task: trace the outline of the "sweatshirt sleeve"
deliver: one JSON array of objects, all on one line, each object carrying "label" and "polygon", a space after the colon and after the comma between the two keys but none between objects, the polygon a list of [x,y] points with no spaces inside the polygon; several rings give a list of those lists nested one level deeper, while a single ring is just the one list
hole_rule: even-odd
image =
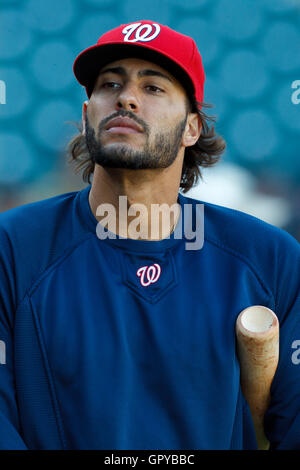
[{"label": "sweatshirt sleeve", "polygon": [[281,248],[277,256],[278,264],[275,268],[276,274],[276,313],[279,319],[279,362],[271,388],[271,399],[269,407],[265,415],[265,431],[270,443],[270,450],[276,449],[281,450],[300,450],[300,244],[294,239],[285,244],[281,244]]},{"label": "sweatshirt sleeve", "polygon": [[21,434],[16,396],[14,369],[13,323],[13,318],[16,306],[15,293],[15,283],[13,265],[8,263],[11,253],[9,240],[4,231],[0,226],[0,450],[27,450],[26,445],[22,438]]}]

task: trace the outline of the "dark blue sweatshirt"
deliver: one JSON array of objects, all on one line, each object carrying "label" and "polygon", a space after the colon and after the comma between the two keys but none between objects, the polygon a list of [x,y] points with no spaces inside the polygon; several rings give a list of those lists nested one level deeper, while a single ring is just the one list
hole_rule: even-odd
[{"label": "dark blue sweatshirt", "polygon": [[[82,191],[69,193],[0,213],[0,449],[256,449],[255,435],[249,408],[240,388],[240,371],[236,353],[235,322],[240,311],[251,305],[265,305],[277,314],[280,324],[280,362],[271,389],[272,397],[265,419],[265,431],[273,449],[300,449],[300,245],[294,238],[282,230],[241,212],[210,204],[204,203],[204,244],[199,250],[186,250],[186,238],[176,238],[175,233],[160,242],[117,238],[100,239],[96,234],[97,223],[88,204],[89,186]],[[192,204],[194,212],[199,202],[179,195],[183,216],[185,204]]]}]

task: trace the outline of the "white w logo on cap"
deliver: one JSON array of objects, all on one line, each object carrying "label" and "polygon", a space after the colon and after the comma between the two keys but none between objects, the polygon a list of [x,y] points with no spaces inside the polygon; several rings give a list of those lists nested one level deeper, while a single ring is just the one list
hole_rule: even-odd
[{"label": "white w logo on cap", "polygon": [[[124,42],[135,42],[139,41],[146,42],[150,41],[154,39],[159,35],[160,31],[160,27],[157,23],[150,24],[134,23],[126,26],[121,32],[125,35]],[[130,39],[130,37],[135,31],[134,37]],[[142,32],[145,28],[145,30],[142,34]],[[155,31],[153,33],[154,27]]]}]

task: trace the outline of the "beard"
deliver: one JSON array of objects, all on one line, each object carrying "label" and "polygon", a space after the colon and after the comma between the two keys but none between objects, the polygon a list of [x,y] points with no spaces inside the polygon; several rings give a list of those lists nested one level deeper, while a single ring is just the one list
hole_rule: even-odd
[{"label": "beard", "polygon": [[[86,112],[86,144],[93,162],[107,168],[145,169],[156,169],[169,167],[176,159],[187,120],[187,113],[183,120],[179,122],[175,128],[170,131],[158,132],[150,143],[149,130],[149,126],[129,111],[120,110],[120,111],[102,121],[99,126],[99,138],[96,139],[95,130],[90,126]],[[119,116],[131,118],[143,128],[144,132],[143,134],[146,138],[146,142],[142,150],[134,150],[129,144],[121,143],[105,146],[101,143],[101,132],[109,121]]]}]

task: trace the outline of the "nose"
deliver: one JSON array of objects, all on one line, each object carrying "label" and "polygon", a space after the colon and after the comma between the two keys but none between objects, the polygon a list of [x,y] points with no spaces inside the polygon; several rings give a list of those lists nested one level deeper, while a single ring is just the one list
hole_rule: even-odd
[{"label": "nose", "polygon": [[121,90],[116,100],[116,109],[118,110],[122,109],[128,111],[133,111],[137,112],[139,108],[139,105],[136,90],[134,86],[129,86],[129,84],[126,85],[128,86],[124,86]]}]

